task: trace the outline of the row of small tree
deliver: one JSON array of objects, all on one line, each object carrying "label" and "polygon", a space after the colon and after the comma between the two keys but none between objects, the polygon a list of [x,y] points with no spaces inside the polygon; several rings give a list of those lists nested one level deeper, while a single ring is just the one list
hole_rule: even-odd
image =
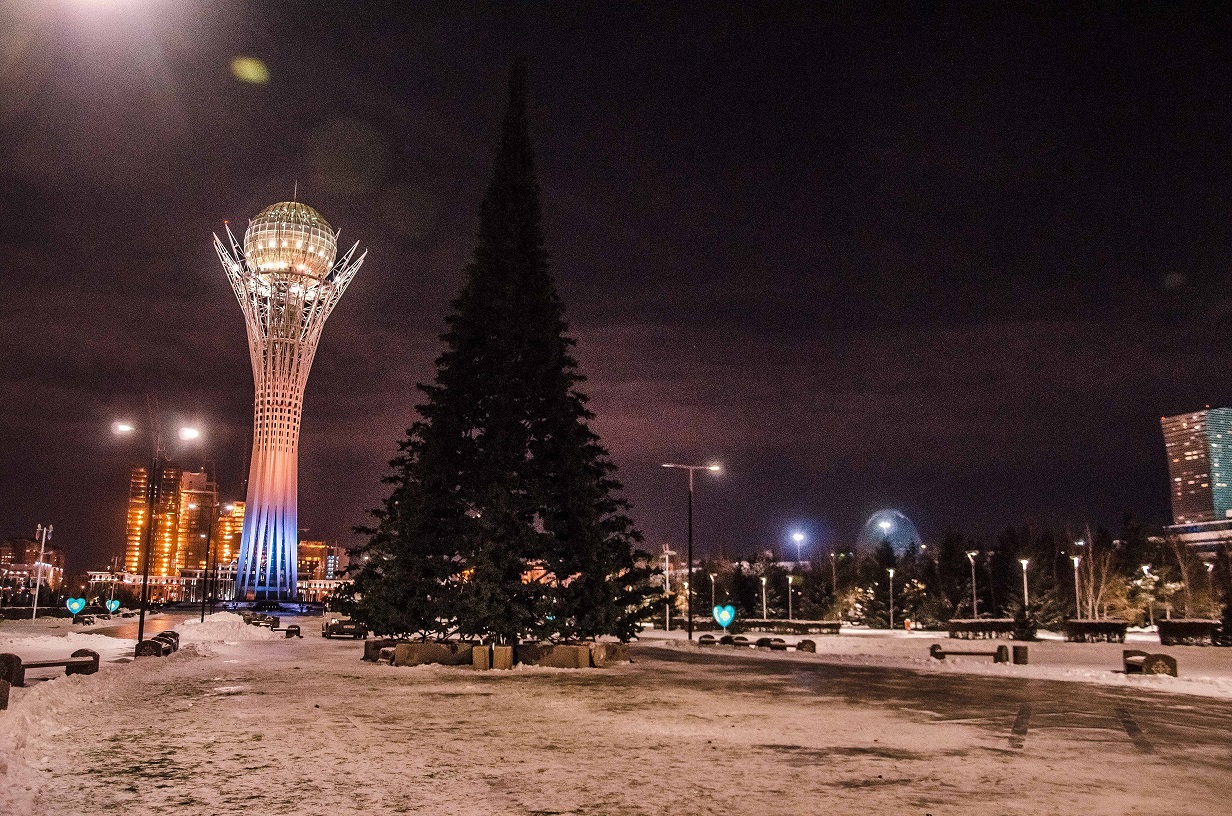
[{"label": "row of small tree", "polygon": [[[1160,617],[1224,617],[1229,614],[1232,580],[1227,548],[1213,560],[1203,560],[1175,536],[1151,534],[1131,517],[1125,519],[1118,538],[1104,528],[1079,532],[1018,527],[986,539],[952,531],[933,546],[912,546],[899,553],[886,541],[872,552],[822,552],[807,564],[776,562],[767,554],[741,562],[703,562],[696,571],[697,599],[709,599],[712,579],[716,601],[734,605],[740,618],[760,618],[763,613],[762,577],[766,578],[765,612],[772,617],[787,617],[787,590],[791,586],[794,617],[805,619],[838,619],[880,627],[888,626],[891,585],[889,570],[894,569],[893,600],[896,623],[909,619],[922,626],[937,626],[953,618],[988,617],[1028,617],[1041,626],[1054,626],[1068,618],[1118,618],[1140,626]],[[1029,607],[1023,607],[1023,559],[1025,568]],[[682,607],[682,594],[672,601]]]}]

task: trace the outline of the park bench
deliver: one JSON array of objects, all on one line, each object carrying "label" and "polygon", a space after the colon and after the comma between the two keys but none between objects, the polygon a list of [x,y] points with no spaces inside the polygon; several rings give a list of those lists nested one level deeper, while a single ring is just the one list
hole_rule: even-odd
[{"label": "park bench", "polygon": [[708,633],[699,636],[698,641],[698,646],[713,646],[718,642],[714,635]]},{"label": "park bench", "polygon": [[301,630],[299,626],[294,624],[284,628],[271,627],[271,631],[278,632],[285,632],[285,637],[289,639],[294,637],[298,638],[302,638]]},{"label": "park bench", "polygon": [[1009,618],[995,619],[981,619],[952,619],[947,624],[948,633],[950,638],[961,639],[979,639],[1012,638],[1015,626],[1015,621]]},{"label": "park bench", "polygon": [[[943,649],[940,644],[933,644],[930,648],[930,656],[941,661],[950,656],[964,656],[991,657],[994,663],[1010,663],[1010,648],[1003,644],[990,651],[965,650],[961,651]],[[1022,663],[1026,664],[1026,647],[1015,647],[1015,662],[1018,663],[1019,649],[1021,649]]]},{"label": "park bench", "polygon": [[1142,674],[1151,675],[1166,674],[1174,677],[1178,676],[1177,661],[1173,657],[1163,654],[1152,654],[1139,650],[1123,650],[1123,662],[1125,674]]},{"label": "park bench", "polygon": [[803,652],[816,653],[817,649],[815,641],[808,639],[801,639],[796,645],[796,650],[799,652]]},{"label": "park bench", "polygon": [[153,638],[140,641],[137,645],[134,652],[134,657],[163,657],[169,655],[173,650],[171,645],[167,640]]},{"label": "park bench", "polygon": [[1127,621],[1116,619],[1069,619],[1064,622],[1064,637],[1067,642],[1124,642],[1128,625]]},{"label": "park bench", "polygon": [[1219,619],[1165,619],[1156,621],[1157,630],[1161,645],[1167,646],[1182,645],[1213,645],[1217,639],[1222,623]]},{"label": "park bench", "polygon": [[157,633],[153,637],[153,639],[165,642],[170,646],[172,652],[178,651],[179,645],[179,633],[169,630]]},{"label": "park bench", "polygon": [[77,649],[68,658],[47,660],[23,661],[19,655],[8,653],[0,654],[0,679],[12,686],[21,687],[25,685],[25,673],[27,669],[49,668],[64,666],[66,675],[85,674],[92,674],[98,671],[100,659],[98,652],[86,649]]},{"label": "park bench", "polygon": [[76,625],[93,625],[95,622],[95,617],[92,615],[75,615],[73,618],[72,623]]},{"label": "park bench", "polygon": [[772,638],[769,644],[769,648],[773,651],[786,651],[789,645],[781,638]]},{"label": "park bench", "polygon": [[732,637],[731,645],[735,647],[746,647],[750,646],[750,642],[748,638],[742,635],[737,635]]}]

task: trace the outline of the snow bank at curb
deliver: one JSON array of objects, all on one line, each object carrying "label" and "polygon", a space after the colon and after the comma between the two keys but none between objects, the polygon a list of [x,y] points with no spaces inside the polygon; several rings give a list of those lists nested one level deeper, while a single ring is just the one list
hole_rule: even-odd
[{"label": "snow bank at curb", "polygon": [[268,627],[247,625],[239,614],[228,612],[220,612],[206,616],[204,622],[192,619],[185,621],[174,628],[180,635],[180,644],[222,642],[284,640],[284,633],[274,632]]}]

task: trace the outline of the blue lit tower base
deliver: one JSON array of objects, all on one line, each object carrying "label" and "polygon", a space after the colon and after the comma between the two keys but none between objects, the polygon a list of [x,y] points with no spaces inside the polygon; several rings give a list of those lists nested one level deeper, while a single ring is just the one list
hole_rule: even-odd
[{"label": "blue lit tower base", "polygon": [[236,583],[237,599],[288,600],[297,596],[297,488],[298,442],[304,389],[325,321],[364,260],[366,253],[353,260],[357,243],[335,264],[338,235],[314,209],[298,202],[282,202],[266,208],[248,224],[242,249],[227,226],[230,248],[214,235],[215,247],[245,316],[255,385],[253,446]]}]

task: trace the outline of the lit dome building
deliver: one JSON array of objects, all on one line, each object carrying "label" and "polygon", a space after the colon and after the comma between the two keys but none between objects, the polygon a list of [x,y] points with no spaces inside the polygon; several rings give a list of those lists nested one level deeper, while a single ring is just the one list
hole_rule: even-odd
[{"label": "lit dome building", "polygon": [[918,547],[922,542],[919,532],[909,518],[898,509],[884,509],[876,512],[867,520],[858,537],[857,544],[862,551],[873,551],[884,541],[889,541],[895,552],[899,556],[912,547]]},{"label": "lit dome building", "polygon": [[263,209],[248,225],[242,247],[227,227],[228,247],[215,235],[215,248],[245,316],[255,387],[253,444],[236,580],[237,599],[290,600],[296,596],[298,531],[297,504],[298,444],[304,389],[325,321],[363,262],[366,253],[354,258],[358,243],[337,260],[337,234],[316,210],[299,202],[281,202]]}]

